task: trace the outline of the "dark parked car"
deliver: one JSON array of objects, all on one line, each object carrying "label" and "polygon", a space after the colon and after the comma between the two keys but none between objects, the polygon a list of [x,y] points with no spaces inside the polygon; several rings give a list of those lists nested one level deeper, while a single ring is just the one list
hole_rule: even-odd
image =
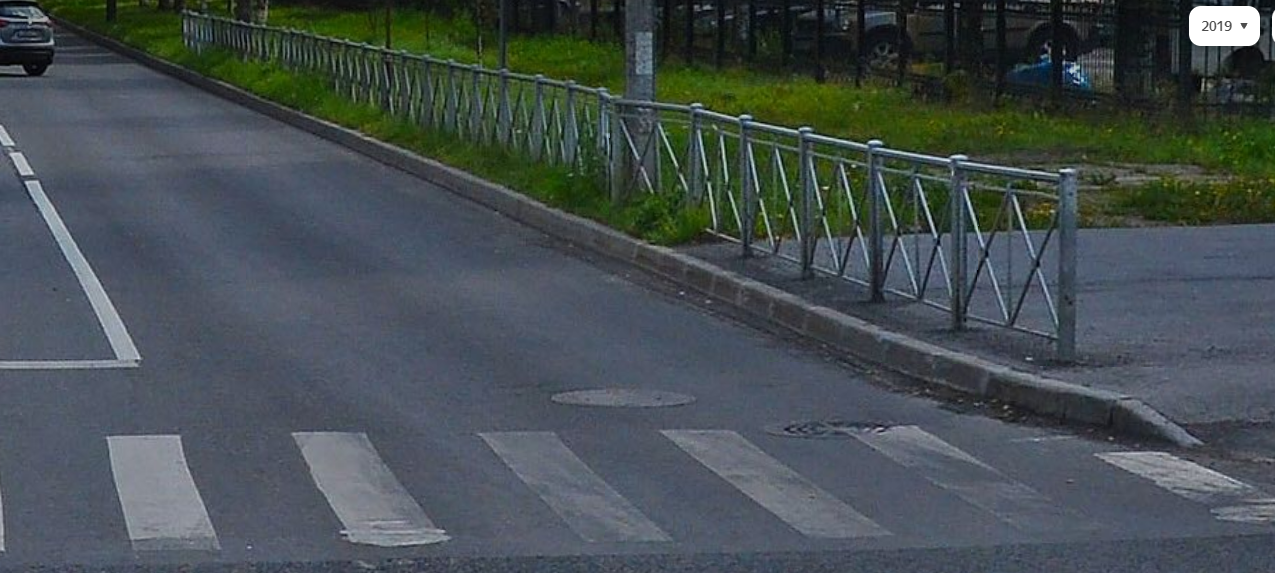
[{"label": "dark parked car", "polygon": [[36,3],[29,0],[0,0],[0,65],[21,65],[28,75],[37,76],[43,75],[52,62],[55,50],[52,26],[49,19]]}]

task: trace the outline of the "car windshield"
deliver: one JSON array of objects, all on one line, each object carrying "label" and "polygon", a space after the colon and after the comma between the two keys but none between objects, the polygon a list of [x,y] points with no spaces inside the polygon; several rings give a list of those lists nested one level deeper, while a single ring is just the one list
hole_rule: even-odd
[{"label": "car windshield", "polygon": [[34,19],[44,18],[43,12],[37,7],[33,5],[19,4],[0,4],[0,17],[11,18]]}]

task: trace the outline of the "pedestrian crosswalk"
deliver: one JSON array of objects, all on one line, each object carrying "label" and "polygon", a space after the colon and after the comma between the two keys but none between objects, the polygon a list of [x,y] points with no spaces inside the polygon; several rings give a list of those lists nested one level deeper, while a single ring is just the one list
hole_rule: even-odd
[{"label": "pedestrian crosswalk", "polygon": [[[847,440],[808,441],[723,429],[650,430],[647,446],[631,450],[633,456],[650,456],[650,442],[667,449],[655,460],[627,459],[624,479],[617,479],[616,468],[589,448],[573,449],[569,431],[480,431],[466,447],[477,447],[474,472],[510,478],[483,482],[511,490],[487,499],[494,504],[517,498],[546,509],[574,544],[627,544],[647,548],[690,542],[695,530],[680,522],[715,517],[680,513],[677,504],[652,503],[651,497],[632,490],[644,479],[665,481],[644,486],[674,500],[711,486],[719,491],[713,499],[751,506],[755,511],[729,514],[770,522],[757,524],[761,530],[787,529],[793,538],[819,542],[859,542],[926,538],[929,515],[901,515],[898,485],[863,481],[865,473],[838,466],[813,471],[808,459],[797,464],[789,448],[836,452],[828,464],[885,465],[907,477],[905,496],[924,500],[942,496],[1003,526],[1028,536],[1087,531],[1102,521],[1054,485],[1041,484],[1041,476],[997,467],[983,459],[1005,459],[989,449],[982,458],[917,425],[849,431]],[[410,470],[404,482],[392,466],[408,464],[401,449],[391,449],[399,458],[383,459],[371,436],[357,432],[304,431],[290,434],[292,450],[280,452],[308,471],[279,480],[313,492],[313,499],[325,501],[332,539],[345,546],[396,547],[439,546],[462,540],[484,543],[471,520],[440,499],[466,495],[466,476],[457,476],[445,489]],[[226,492],[207,485],[217,479],[205,456],[187,459],[186,446],[198,436],[164,435],[107,435],[104,445],[123,526],[121,541],[138,553],[223,550],[217,498],[202,492]],[[1097,474],[1090,482],[1138,489],[1128,496],[1114,486],[1116,512],[1147,513],[1171,523],[1195,521],[1206,534],[1209,528],[1263,526],[1275,524],[1275,499],[1254,485],[1166,452],[1113,450],[1096,446],[1066,450]],[[5,544],[4,533],[23,529],[26,507],[13,512],[0,502],[0,551],[19,551]],[[508,521],[535,518],[523,509],[473,511]],[[0,499],[5,499],[14,483],[0,478]],[[667,480],[670,475],[685,476],[686,484]],[[875,489],[881,499],[865,502]],[[838,480],[857,480],[850,489]],[[665,465],[645,472],[648,463]]]}]

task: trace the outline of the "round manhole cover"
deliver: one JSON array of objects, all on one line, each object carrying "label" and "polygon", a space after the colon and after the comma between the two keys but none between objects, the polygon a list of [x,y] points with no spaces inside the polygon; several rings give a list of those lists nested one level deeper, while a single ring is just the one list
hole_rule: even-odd
[{"label": "round manhole cover", "polygon": [[557,394],[552,397],[552,401],[560,404],[584,406],[605,407],[652,408],[680,406],[694,402],[695,398],[688,395],[658,390],[615,388],[609,389],[595,389],[574,391]]},{"label": "round manhole cover", "polygon": [[850,437],[856,433],[871,432],[880,432],[888,429],[891,425],[887,424],[866,422],[854,422],[838,420],[823,420],[821,421],[801,421],[770,425],[765,428],[767,433],[778,436],[799,438],[820,439],[845,438]]}]

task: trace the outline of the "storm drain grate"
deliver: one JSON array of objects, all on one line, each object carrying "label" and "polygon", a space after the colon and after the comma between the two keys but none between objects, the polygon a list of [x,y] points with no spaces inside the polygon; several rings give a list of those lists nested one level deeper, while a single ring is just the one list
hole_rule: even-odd
[{"label": "storm drain grate", "polygon": [[775,436],[815,439],[846,438],[858,433],[873,432],[881,432],[891,428],[890,424],[867,422],[857,422],[838,420],[820,420],[816,421],[802,421],[771,425],[765,428],[766,432]]}]

